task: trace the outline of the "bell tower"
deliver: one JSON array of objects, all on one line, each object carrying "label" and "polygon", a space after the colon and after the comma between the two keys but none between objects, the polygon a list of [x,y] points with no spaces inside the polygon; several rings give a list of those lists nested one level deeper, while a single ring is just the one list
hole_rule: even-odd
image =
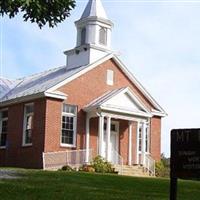
[{"label": "bell tower", "polygon": [[111,33],[113,24],[108,18],[101,2],[101,0],[89,0],[85,9],[80,19],[77,21],[75,23],[77,30],[77,39],[75,48],[67,51],[65,53],[67,56],[67,69],[72,68],[90,64],[111,52]]}]

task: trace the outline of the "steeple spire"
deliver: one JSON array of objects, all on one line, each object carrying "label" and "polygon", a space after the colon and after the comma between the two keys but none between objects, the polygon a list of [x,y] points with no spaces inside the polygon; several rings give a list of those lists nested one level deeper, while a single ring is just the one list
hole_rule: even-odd
[{"label": "steeple spire", "polygon": [[93,17],[95,16],[99,18],[108,19],[105,11],[101,2],[101,0],[89,0],[89,1],[81,17],[81,19],[88,17]]},{"label": "steeple spire", "polygon": [[102,4],[101,0],[89,0],[83,13],[80,19],[77,21],[75,23],[77,30],[77,39],[76,46],[74,49],[64,52],[67,56],[67,67],[70,68],[76,67],[89,64],[93,62],[111,52],[110,48],[111,40],[111,33],[113,24],[108,18]]}]

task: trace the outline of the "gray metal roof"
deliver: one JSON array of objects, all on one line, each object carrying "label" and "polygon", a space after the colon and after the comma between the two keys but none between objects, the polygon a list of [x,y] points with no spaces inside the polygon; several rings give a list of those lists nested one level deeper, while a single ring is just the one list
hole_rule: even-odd
[{"label": "gray metal roof", "polygon": [[0,99],[9,91],[14,87],[16,87],[14,86],[18,83],[17,82],[16,80],[12,80],[2,77],[0,77]]},{"label": "gray metal roof", "polygon": [[36,74],[19,79],[12,81],[8,79],[2,78],[0,80],[0,102],[2,102],[10,100],[17,98],[35,94],[43,92],[64,80],[75,74],[79,72],[87,66],[83,66],[67,70],[66,66],[62,66],[62,67],[55,68],[47,71]]}]

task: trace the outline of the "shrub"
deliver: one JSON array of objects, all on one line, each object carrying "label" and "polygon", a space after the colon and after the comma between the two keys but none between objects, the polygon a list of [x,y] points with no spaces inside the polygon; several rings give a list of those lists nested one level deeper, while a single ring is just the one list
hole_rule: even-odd
[{"label": "shrub", "polygon": [[161,177],[169,177],[170,171],[169,161],[168,163],[169,159],[166,159],[166,158],[162,156],[161,161],[157,162],[156,163],[155,169],[156,173],[156,176]]},{"label": "shrub", "polygon": [[113,171],[113,169],[111,163],[110,163],[106,161],[105,160],[105,159],[100,156],[98,156],[94,158],[92,162],[92,166],[95,170],[95,172],[102,173],[112,173]]},{"label": "shrub", "polygon": [[84,165],[78,169],[80,170],[78,171],[91,172],[95,172],[95,168],[94,170],[93,166],[89,165]]},{"label": "shrub", "polygon": [[71,167],[67,165],[64,166],[60,169],[63,171],[73,171],[75,170]]}]

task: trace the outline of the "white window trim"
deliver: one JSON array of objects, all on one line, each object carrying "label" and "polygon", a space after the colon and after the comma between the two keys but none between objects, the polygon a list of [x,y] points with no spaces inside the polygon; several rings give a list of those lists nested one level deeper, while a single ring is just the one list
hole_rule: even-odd
[{"label": "white window trim", "polygon": [[32,143],[25,143],[25,139],[26,129],[26,120],[27,116],[34,116],[34,112],[27,114],[26,113],[26,108],[25,110],[26,106],[34,106],[34,103],[27,103],[29,104],[24,104],[24,110],[23,125],[23,134],[22,143],[22,147],[27,147],[32,146]]},{"label": "white window trim", "polygon": [[[63,112],[63,108],[64,104],[62,106],[61,122],[61,126],[60,139],[60,146],[63,147],[68,147],[75,148],[76,146],[77,130],[77,111],[78,109],[76,105],[67,104],[65,105],[74,106],[76,109],[76,114],[68,113]],[[74,121],[73,128],[74,126],[73,140],[73,144],[68,144],[62,143],[62,116],[74,117]]]},{"label": "white window trim", "polygon": [[[139,124],[139,128],[138,139],[138,153],[141,154],[142,152],[142,130],[143,132],[142,128],[142,124]],[[140,127],[141,129],[141,139],[140,136]],[[140,143],[140,139],[141,141],[141,150],[140,148],[140,144],[139,146]]]},{"label": "white window trim", "polygon": [[[8,121],[8,117],[4,118],[2,118],[1,114],[0,117],[0,136],[1,138],[2,130],[2,122],[4,121]],[[8,108],[3,108],[5,109],[1,109],[0,112],[1,113],[4,111],[8,111]],[[6,149],[6,146],[0,146],[0,149]]]},{"label": "white window trim", "polygon": [[[147,146],[145,146],[145,152],[146,154],[150,154],[150,127],[148,123],[146,127],[146,130],[145,135],[146,133],[145,138],[145,139],[146,140],[146,135],[147,135]],[[145,141],[145,142],[146,144],[146,141]],[[146,150],[147,148],[147,152]]]}]

